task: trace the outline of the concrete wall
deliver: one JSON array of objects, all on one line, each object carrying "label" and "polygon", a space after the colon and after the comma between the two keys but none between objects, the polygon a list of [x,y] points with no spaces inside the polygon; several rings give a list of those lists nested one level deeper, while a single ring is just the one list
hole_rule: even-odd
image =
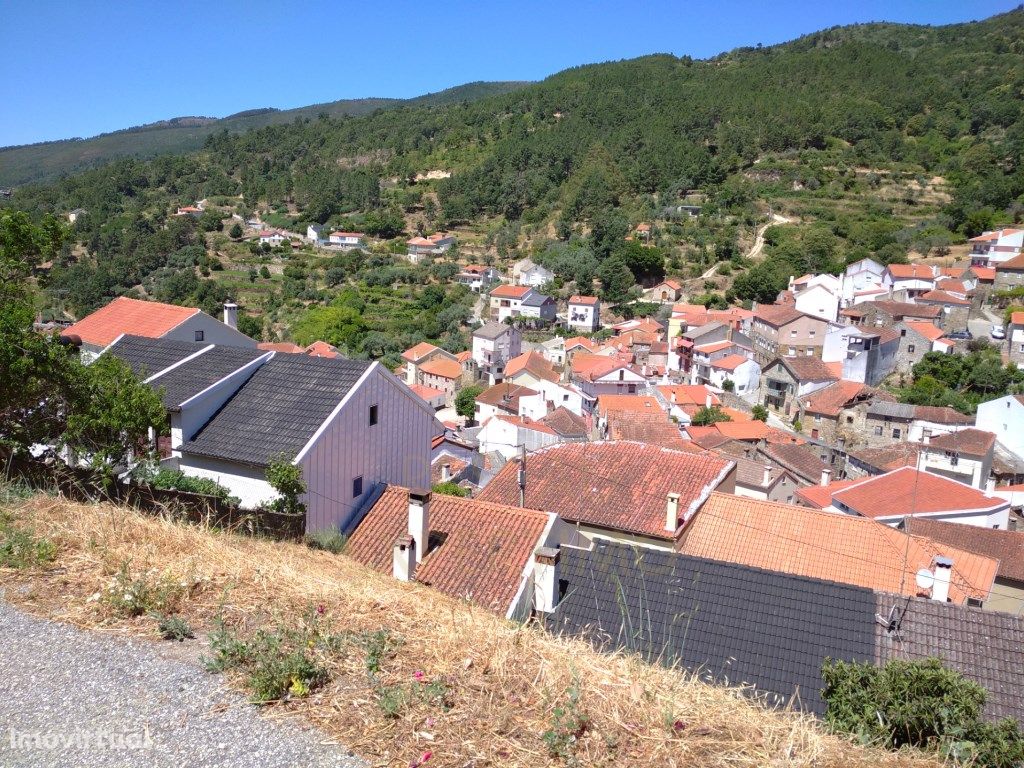
[{"label": "concrete wall", "polygon": [[249,509],[254,508],[277,497],[277,492],[265,481],[265,472],[263,468],[210,458],[185,454],[178,461],[179,469],[188,476],[211,479],[229,489],[230,493],[240,499],[242,507]]},{"label": "concrete wall", "polygon": [[[164,335],[164,338],[192,342],[201,341],[207,344],[211,343],[232,346],[254,348],[257,343],[245,335],[204,313],[199,312],[189,318]],[[202,331],[203,339],[196,339],[196,331]]]}]

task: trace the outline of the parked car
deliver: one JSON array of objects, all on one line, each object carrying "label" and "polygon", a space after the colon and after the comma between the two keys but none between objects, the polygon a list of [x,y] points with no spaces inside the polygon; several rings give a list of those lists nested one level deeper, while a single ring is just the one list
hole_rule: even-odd
[{"label": "parked car", "polygon": [[958,340],[969,340],[973,339],[973,334],[967,329],[960,331],[956,331],[946,334],[947,338]]},{"label": "parked car", "polygon": [[1006,334],[1004,326],[1000,324],[993,324],[991,328],[990,334],[993,339],[1006,339]]}]

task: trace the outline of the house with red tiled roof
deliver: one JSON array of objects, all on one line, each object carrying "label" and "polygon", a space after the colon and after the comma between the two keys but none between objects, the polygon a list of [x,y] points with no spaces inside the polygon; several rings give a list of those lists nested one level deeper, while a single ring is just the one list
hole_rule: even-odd
[{"label": "house with red tiled roof", "polygon": [[674,303],[679,301],[682,296],[682,284],[677,280],[669,278],[650,288],[644,290],[644,300],[660,303]]},{"label": "house with red tiled roof", "polygon": [[454,278],[455,282],[469,287],[472,292],[479,292],[485,287],[500,281],[500,274],[498,270],[491,266],[475,264],[471,264],[464,267]]},{"label": "house with red tiled roof", "polygon": [[461,385],[464,366],[455,355],[428,342],[421,342],[401,353],[404,362],[405,380],[409,386],[419,384],[445,393],[446,402],[450,404]]},{"label": "house with red tiled roof", "polygon": [[446,253],[455,243],[455,236],[444,231],[427,236],[418,236],[407,241],[407,258],[413,263],[419,263],[426,255]]},{"label": "house with red tiled roof", "polygon": [[840,319],[848,324],[869,327],[891,327],[904,320],[923,320],[937,324],[941,322],[942,307],[908,302],[882,299],[875,299],[861,303],[840,311]]},{"label": "house with red tiled roof", "polygon": [[328,241],[330,245],[344,249],[364,248],[366,244],[366,237],[364,233],[356,232],[334,231],[329,234]]},{"label": "house with red tiled roof", "polygon": [[534,319],[545,323],[555,321],[556,307],[554,300],[530,286],[520,285],[500,285],[488,294],[490,319],[503,323],[510,318]]},{"label": "house with red tiled roof", "polygon": [[889,264],[882,276],[882,287],[886,289],[894,300],[901,301],[910,301],[921,294],[931,290],[935,287],[935,280],[938,272],[934,267],[921,264]]},{"label": "house with red tiled roof", "polygon": [[928,352],[935,351],[945,353],[952,351],[955,347],[955,342],[945,337],[945,332],[932,322],[924,321],[904,320],[892,328],[900,334],[899,347],[896,362],[896,370],[905,373],[909,373],[915,364],[921,360]]},{"label": "house with red tiled roof", "polygon": [[526,619],[534,606],[534,582],[544,583],[538,572],[536,554],[558,544],[560,528],[557,516],[546,512],[393,486],[388,486],[367,510],[349,536],[345,552],[351,558],[379,572],[393,575],[397,579],[425,584],[450,596],[468,600],[509,619]]},{"label": "house with red tiled roof", "polygon": [[[998,566],[996,560],[924,536],[910,535],[864,517],[842,515],[773,502],[712,493],[709,499],[681,531],[677,548],[680,553],[830,581],[855,585],[878,591],[913,596],[922,592],[915,579],[919,569],[933,569],[937,556],[952,560],[947,599],[958,604],[989,599]],[[801,489],[799,495],[812,489]]]},{"label": "house with red tiled roof", "polygon": [[827,330],[822,353],[822,360],[835,366],[841,378],[874,386],[880,384],[896,367],[899,348],[900,334],[891,328],[830,324]]},{"label": "house with red tiled roof", "polygon": [[321,357],[336,358],[341,356],[337,349],[323,341],[319,340],[307,346],[304,350],[305,354],[316,357]]},{"label": "house with red tiled roof", "polygon": [[684,439],[678,426],[670,420],[665,412],[659,408],[651,412],[639,412],[611,411],[606,418],[606,438],[616,441],[630,441],[692,453],[703,453],[704,449],[698,447],[691,441]]},{"label": "house with red tiled roof", "polygon": [[520,398],[534,398],[540,394],[537,390],[510,382],[504,381],[485,390],[478,395],[475,400],[475,421],[481,424],[492,416],[499,414],[518,416],[520,412]]},{"label": "house with red tiled roof", "polygon": [[600,311],[600,303],[597,297],[591,296],[573,295],[568,300],[568,309],[566,319],[567,327],[588,333],[593,333],[601,328]]},{"label": "house with red tiled roof", "polygon": [[130,335],[156,339],[163,339],[240,347],[256,347],[256,342],[237,330],[237,306],[232,303],[225,304],[225,322],[221,322],[194,307],[184,307],[152,301],[145,301],[120,296],[103,307],[86,316],[62,331],[62,339],[80,339],[83,358],[92,359],[121,336]]},{"label": "house with red tiled roof", "polygon": [[915,301],[922,306],[939,308],[941,312],[938,322],[947,332],[966,330],[970,309],[972,304],[970,300],[945,290],[936,289],[920,294]]},{"label": "house with red tiled roof", "polygon": [[261,245],[268,245],[271,247],[277,247],[283,244],[287,239],[285,235],[281,230],[275,229],[262,230],[258,234],[258,240]]},{"label": "house with red tiled roof", "polygon": [[1024,229],[1005,228],[1000,230],[988,231],[968,240],[972,247],[970,256],[972,265],[992,267],[997,267],[1020,255],[1024,244]]},{"label": "house with red tiled roof", "polygon": [[541,381],[557,382],[560,377],[551,363],[538,352],[531,350],[510,359],[505,366],[504,375],[504,380],[521,386],[525,386],[539,390]]},{"label": "house with red tiled roof", "polygon": [[479,495],[480,500],[506,504],[518,504],[522,492],[525,507],[556,513],[567,523],[572,536],[563,543],[581,546],[593,539],[608,539],[667,550],[672,547],[680,525],[691,517],[715,489],[731,493],[735,485],[733,463],[714,456],[683,452],[640,443],[623,441],[564,443],[526,454],[524,470],[525,489],[520,488],[520,462],[511,460]]},{"label": "house with red tiled roof", "polygon": [[919,452],[917,468],[953,479],[977,489],[985,489],[987,493],[995,485],[991,479],[996,437],[994,433],[973,428],[968,428],[958,431],[925,438]]},{"label": "house with red tiled roof", "polygon": [[484,420],[476,438],[479,444],[479,450],[485,454],[497,453],[508,459],[516,458],[524,446],[526,451],[534,451],[548,446],[568,441],[559,432],[547,425],[543,419],[536,420],[527,416],[499,413]]},{"label": "house with red tiled roof", "polygon": [[595,354],[579,352],[573,357],[571,367],[571,380],[583,393],[592,398],[598,398],[603,395],[626,394],[636,394],[638,390],[646,385],[646,379],[640,370],[618,358]]},{"label": "house with red tiled roof", "polygon": [[858,420],[857,415],[853,410],[857,404],[871,401],[877,396],[892,399],[887,394],[883,394],[873,388],[859,382],[844,380],[840,380],[799,399],[799,419],[803,433],[815,440],[820,440],[830,445],[855,443]]},{"label": "house with red tiled roof", "polygon": [[858,427],[859,435],[868,447],[879,447],[906,440],[922,443],[927,435],[933,438],[941,434],[963,430],[974,426],[974,417],[959,412],[948,407],[911,405],[877,397],[868,403],[865,411],[863,425]]},{"label": "house with red tiled roof", "polygon": [[800,489],[797,494],[799,500],[806,505],[835,512],[866,517],[888,525],[897,525],[906,517],[922,517],[960,524],[1007,529],[1009,517],[1009,502],[952,479],[910,467],[904,467],[885,474],[858,479],[848,483],[819,486],[820,491],[808,493],[808,489]]},{"label": "house with red tiled roof", "polygon": [[436,410],[446,407],[447,393],[443,390],[420,384],[413,384],[408,386],[414,394]]},{"label": "house with red tiled roof", "polygon": [[840,379],[841,371],[837,373],[827,364],[818,358],[809,356],[797,357],[777,357],[762,369],[762,383],[763,405],[791,418],[799,409],[799,401],[806,396]]},{"label": "house with red tiled roof", "polygon": [[829,321],[800,312],[792,306],[780,305],[760,305],[755,309],[750,334],[754,349],[754,360],[763,367],[779,356],[808,356],[820,358]]},{"label": "house with red tiled roof", "polygon": [[665,404],[669,414],[685,426],[696,412],[702,408],[722,405],[718,395],[703,385],[660,385],[655,388]]}]

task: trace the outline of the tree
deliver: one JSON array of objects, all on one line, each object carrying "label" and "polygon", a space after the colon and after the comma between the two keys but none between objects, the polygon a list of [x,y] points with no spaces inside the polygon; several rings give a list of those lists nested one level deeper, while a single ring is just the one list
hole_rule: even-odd
[{"label": "tree", "polygon": [[752,407],[752,418],[757,421],[766,422],[769,414],[767,408],[764,406],[759,404]]},{"label": "tree", "polygon": [[260,277],[264,279],[268,279],[272,276],[266,264],[260,267],[259,273]]},{"label": "tree", "polygon": [[723,391],[728,392],[733,392],[735,388],[735,382],[728,378],[722,381],[722,387]]},{"label": "tree", "polygon": [[691,420],[691,425],[696,426],[709,426],[719,422],[727,422],[732,421],[731,417],[718,406],[709,407],[701,407],[694,415]]},{"label": "tree", "polygon": [[363,335],[367,329],[367,323],[358,310],[345,306],[332,305],[325,307],[313,307],[292,328],[291,335],[296,343],[305,346],[317,340],[322,340],[332,345],[352,350],[358,349]]},{"label": "tree", "polygon": [[278,513],[295,515],[305,515],[307,506],[298,498],[306,492],[306,485],[302,476],[302,468],[294,463],[285,456],[279,456],[272,459],[266,470],[266,480],[279,495],[269,505],[271,509]]},{"label": "tree", "polygon": [[602,297],[607,301],[614,304],[622,303],[630,298],[632,290],[636,285],[635,278],[623,259],[619,256],[612,256],[605,260],[601,265],[598,272],[602,285]]},{"label": "tree", "polygon": [[471,385],[461,389],[456,396],[455,403],[456,413],[471,421],[475,415],[476,397],[484,391],[483,385]]},{"label": "tree", "polygon": [[464,497],[468,495],[468,491],[464,488],[456,483],[451,481],[446,481],[434,485],[432,491],[439,494],[460,497]]},{"label": "tree", "polygon": [[229,231],[229,235],[232,239],[236,240],[240,239],[243,235],[243,230],[241,225],[239,222],[235,222],[232,226]]}]

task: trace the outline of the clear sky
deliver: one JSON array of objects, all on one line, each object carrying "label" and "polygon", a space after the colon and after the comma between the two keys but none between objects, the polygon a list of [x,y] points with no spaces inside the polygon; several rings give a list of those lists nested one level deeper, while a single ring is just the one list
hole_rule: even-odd
[{"label": "clear sky", "polygon": [[540,0],[382,0],[359,3],[346,2],[259,0],[0,0],[0,146],[95,134],[181,115],[221,116],[256,107],[290,108],[345,98],[370,96],[409,97],[476,80],[537,80],[571,66],[662,52],[704,58],[742,45],[771,44],[834,25],[873,21],[943,24],[981,18],[1012,9],[1018,0],[804,0],[624,0],[620,2]]}]

